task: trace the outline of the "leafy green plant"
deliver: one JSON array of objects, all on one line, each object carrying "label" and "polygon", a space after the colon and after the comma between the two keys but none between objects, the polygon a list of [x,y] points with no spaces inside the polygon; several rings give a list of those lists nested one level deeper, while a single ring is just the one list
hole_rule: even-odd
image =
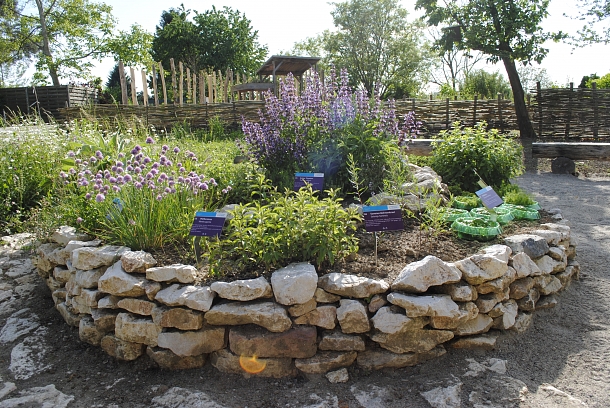
[{"label": "leafy green plant", "polygon": [[511,204],[523,206],[527,206],[535,204],[535,202],[526,192],[522,191],[516,192],[507,192],[503,197],[504,203]]},{"label": "leafy green plant", "polygon": [[480,198],[473,194],[474,195],[465,195],[453,197],[451,201],[451,205],[456,208],[465,209],[469,210],[478,207],[482,205]]},{"label": "leafy green plant", "polygon": [[479,179],[477,173],[482,177],[484,181],[493,187],[499,187],[504,183],[508,183],[510,178],[521,174],[523,170],[522,151],[521,145],[514,139],[500,135],[498,131],[494,129],[487,131],[485,122],[481,122],[475,128],[467,127],[461,129],[460,124],[456,122],[450,132],[444,131],[439,134],[439,138],[433,141],[433,153],[431,166],[443,179],[445,183],[459,185],[461,189],[472,192],[480,189],[477,183]]}]

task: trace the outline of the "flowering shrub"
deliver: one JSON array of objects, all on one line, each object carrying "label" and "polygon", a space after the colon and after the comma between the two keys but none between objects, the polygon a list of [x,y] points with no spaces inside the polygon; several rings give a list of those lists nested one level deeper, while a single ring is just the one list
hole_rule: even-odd
[{"label": "flowering shrub", "polygon": [[[204,166],[193,152],[163,145],[159,148],[155,146],[155,140],[149,136],[144,146],[135,145],[128,154],[119,153],[116,158],[108,158],[99,150],[92,155],[83,157],[80,151],[67,153],[74,166],[69,166],[59,174],[66,185],[73,188],[76,195],[80,196],[82,205],[81,214],[72,214],[83,229],[109,242],[128,246],[135,250],[156,248],[186,240],[196,211],[211,211],[222,205],[232,186],[219,186],[215,179],[207,177],[202,172]],[[99,162],[109,163],[105,169],[96,167]]]},{"label": "flowering shrub", "polygon": [[242,127],[249,152],[266,170],[273,183],[281,187],[289,187],[295,171],[307,171],[324,172],[326,186],[349,189],[349,176],[346,163],[348,155],[352,154],[365,179],[371,180],[373,190],[381,189],[385,159],[382,146],[387,143],[394,143],[403,147],[409,139],[416,136],[420,125],[410,113],[401,123],[395,112],[393,101],[382,104],[377,94],[370,100],[364,91],[353,92],[348,85],[347,71],[342,71],[339,78],[332,69],[328,80],[323,84],[316,73],[306,79],[302,93],[298,95],[294,79],[291,75],[280,81],[279,97],[267,93],[265,111],[260,112],[260,123],[242,121]]}]

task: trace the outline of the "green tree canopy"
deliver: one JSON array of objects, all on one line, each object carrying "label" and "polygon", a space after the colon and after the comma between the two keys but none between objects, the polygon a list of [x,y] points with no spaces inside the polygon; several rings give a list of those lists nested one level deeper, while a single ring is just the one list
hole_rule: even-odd
[{"label": "green tree canopy", "polygon": [[542,44],[549,39],[558,40],[565,36],[561,33],[556,34],[545,32],[540,23],[549,15],[547,11],[549,0],[448,0],[441,3],[434,0],[417,0],[416,7],[424,10],[429,24],[435,26],[444,25],[444,33],[437,43],[445,49],[477,50],[485,54],[489,62],[495,63],[500,61],[504,64],[511,86],[515,102],[515,109],[519,128],[522,137],[535,137],[535,132],[528,115],[523,89],[516,66],[516,60],[528,65],[533,61],[540,63],[549,51]]},{"label": "green tree canopy", "polygon": [[510,98],[512,94],[510,85],[502,75],[498,72],[491,73],[482,69],[474,70],[468,73],[461,84],[460,89],[461,96],[466,99],[473,99],[476,94],[479,98],[492,99],[496,99],[498,94],[501,94],[503,98]]},{"label": "green tree canopy", "polygon": [[224,72],[229,68],[236,72],[244,74],[253,74],[263,63],[267,53],[267,48],[258,44],[258,32],[252,28],[250,21],[241,13],[228,7],[218,10],[214,7],[210,10],[200,13],[195,10],[193,20],[189,19],[192,10],[186,10],[182,4],[178,9],[173,8],[163,12],[152,43],[152,55],[155,60],[161,62],[168,68],[170,58],[174,58],[176,63],[180,61],[196,73],[202,70],[220,70]]},{"label": "green tree canopy", "polygon": [[577,18],[586,22],[579,32],[579,36],[575,38],[575,45],[587,45],[597,43],[610,43],[610,25],[606,23],[610,15],[610,0],[580,0],[576,3],[579,7],[580,13]]}]

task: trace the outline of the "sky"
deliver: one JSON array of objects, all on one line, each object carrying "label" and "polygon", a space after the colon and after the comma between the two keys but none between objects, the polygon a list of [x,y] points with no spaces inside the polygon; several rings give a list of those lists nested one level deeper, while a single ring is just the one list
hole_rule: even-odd
[{"label": "sky", "polygon": [[[290,50],[295,42],[317,35],[325,30],[334,28],[331,13],[334,7],[326,0],[182,0],[185,8],[201,12],[211,9],[213,5],[217,8],[228,6],[245,14],[254,29],[258,31],[259,43],[268,46],[269,56]],[[550,43],[546,46],[551,50],[540,66],[534,63],[534,66],[546,69],[552,81],[562,86],[572,81],[577,86],[582,76],[596,73],[601,76],[610,72],[610,46],[598,45],[574,49],[571,45]],[[162,11],[180,6],[164,0],[101,0],[113,7],[113,14],[118,20],[118,29],[127,30],[135,22],[153,34],[159,22]],[[550,0],[549,17],[542,23],[545,29],[553,31],[561,30],[574,33],[583,23],[566,17],[563,14],[576,14],[575,0]],[[111,58],[97,64],[92,73],[96,76],[106,79],[114,64]],[[414,19],[422,13],[414,10],[415,0],[400,0],[401,4],[410,12],[409,20]],[[500,64],[485,68],[492,71],[497,70],[504,74],[504,67]]]}]

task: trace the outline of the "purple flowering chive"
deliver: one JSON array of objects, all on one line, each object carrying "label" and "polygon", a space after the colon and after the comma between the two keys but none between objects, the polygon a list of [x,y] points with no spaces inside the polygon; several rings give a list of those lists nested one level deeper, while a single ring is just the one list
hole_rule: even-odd
[{"label": "purple flowering chive", "polygon": [[96,158],[98,158],[98,159],[102,160],[104,157],[101,151],[97,150],[95,153]]},{"label": "purple flowering chive", "polygon": [[118,154],[119,159],[120,158],[124,158],[125,156],[125,154],[121,152],[121,153]]},{"label": "purple flowering chive", "polygon": [[96,184],[96,185],[93,186],[93,189],[96,191],[100,190],[100,186]]},{"label": "purple flowering chive", "polygon": [[171,160],[167,160],[165,164],[167,167],[171,167],[173,163],[172,162]]},{"label": "purple flowering chive", "polygon": [[209,182],[212,186],[216,187],[217,185],[217,184],[214,178],[210,178]]},{"label": "purple flowering chive", "polygon": [[175,188],[171,188],[170,192],[173,194],[176,193],[176,189]]},{"label": "purple flowering chive", "polygon": [[163,199],[163,196],[159,194],[159,196],[158,194],[156,198],[159,202],[160,201]]},{"label": "purple flowering chive", "polygon": [[111,187],[109,185],[105,185],[103,188],[103,192],[106,193],[108,193],[109,192]]},{"label": "purple flowering chive", "polygon": [[71,151],[70,150],[67,154],[67,156],[71,158],[75,157],[75,152]]},{"label": "purple flowering chive", "polygon": [[171,194],[171,189],[168,187],[167,186],[164,190],[165,192],[169,194],[170,192]]},{"label": "purple flowering chive", "polygon": [[123,183],[124,179],[124,177],[123,176],[119,176],[116,178],[116,182],[120,184]]},{"label": "purple flowering chive", "polygon": [[183,167],[182,163],[180,162],[179,162],[177,163],[177,167],[180,167],[178,168]]},{"label": "purple flowering chive", "polygon": [[142,160],[143,164],[147,164],[151,162],[151,161],[150,157],[146,156],[148,157],[144,157],[143,162]]},{"label": "purple flowering chive", "polygon": [[118,186],[116,185],[115,184],[112,188],[114,192],[118,192],[122,189]]},{"label": "purple flowering chive", "polygon": [[116,171],[117,174],[122,174],[124,171],[125,170],[121,167],[118,167]]},{"label": "purple flowering chive", "polygon": [[161,165],[157,162],[154,162],[151,167],[154,169],[156,169]]},{"label": "purple flowering chive", "polygon": [[173,152],[176,154],[178,154],[180,151],[179,147],[174,147]]},{"label": "purple flowering chive", "polygon": [[157,175],[159,173],[158,169],[154,168],[153,167],[150,171],[153,175]]},{"label": "purple flowering chive", "polygon": [[226,189],[222,189],[222,191],[220,191],[224,194],[227,194],[228,192],[228,190]]},{"label": "purple flowering chive", "polygon": [[132,182],[133,179],[131,175],[127,174],[123,177],[123,181],[126,183],[128,183]]},{"label": "purple flowering chive", "polygon": [[135,220],[130,220],[128,221],[130,225],[135,226],[136,224]]},{"label": "purple flowering chive", "polygon": [[117,161],[116,164],[117,167],[122,167],[124,166],[123,162],[119,161]]},{"label": "purple flowering chive", "polygon": [[83,218],[79,217],[77,217],[76,222],[80,224],[81,223],[84,221]]},{"label": "purple flowering chive", "polygon": [[146,179],[150,180],[151,179],[153,178],[154,174],[152,172],[148,172],[146,175]]},{"label": "purple flowering chive", "polygon": [[184,177],[180,176],[179,176],[177,180],[179,184],[180,183],[184,183],[185,181]]},{"label": "purple flowering chive", "polygon": [[175,181],[171,180],[170,180],[168,184],[169,187],[174,187],[175,185]]},{"label": "purple flowering chive", "polygon": [[93,164],[97,162],[97,159],[95,157],[91,157],[89,160],[90,163]]},{"label": "purple flowering chive", "polygon": [[95,198],[96,202],[100,203],[104,201],[105,199],[105,198],[104,194],[100,193],[98,193]]},{"label": "purple flowering chive", "polygon": [[139,175],[138,178],[137,178],[140,183],[142,183],[146,180],[145,179],[143,176]]},{"label": "purple flowering chive", "polygon": [[184,167],[180,167],[179,170],[180,173],[182,173],[186,172],[186,169]]},{"label": "purple flowering chive", "polygon": [[155,142],[153,138],[149,136],[148,138],[147,136],[145,143],[148,144],[154,144]]},{"label": "purple flowering chive", "polygon": [[112,166],[111,169],[112,172],[116,172],[117,170],[117,166]]},{"label": "purple flowering chive", "polygon": [[162,151],[165,152],[168,150],[169,150],[169,146],[167,145],[162,145]]},{"label": "purple flowering chive", "polygon": [[198,187],[200,188],[198,189],[204,190],[204,191],[209,189],[208,184],[204,182],[205,183],[200,183]]},{"label": "purple flowering chive", "polygon": [[143,170],[139,167],[137,167],[133,169],[135,170],[133,171],[137,174],[140,174],[142,171]]},{"label": "purple flowering chive", "polygon": [[134,183],[134,187],[139,190],[142,189],[143,185],[141,184],[143,183],[138,182]]},{"label": "purple flowering chive", "polygon": [[135,169],[130,165],[129,165],[126,167],[127,171],[131,172]]},{"label": "purple flowering chive", "polygon": [[59,171],[61,172],[59,174],[61,178],[67,178],[68,176],[68,174],[63,171]]},{"label": "purple flowering chive", "polygon": [[81,185],[81,186],[85,186],[85,187],[89,185],[89,182],[86,180],[82,180]]},{"label": "purple flowering chive", "polygon": [[79,165],[82,164],[82,160],[80,159],[75,159],[75,164]]},{"label": "purple flowering chive", "polygon": [[90,200],[92,197],[91,193],[86,193],[85,195],[85,199]]}]

